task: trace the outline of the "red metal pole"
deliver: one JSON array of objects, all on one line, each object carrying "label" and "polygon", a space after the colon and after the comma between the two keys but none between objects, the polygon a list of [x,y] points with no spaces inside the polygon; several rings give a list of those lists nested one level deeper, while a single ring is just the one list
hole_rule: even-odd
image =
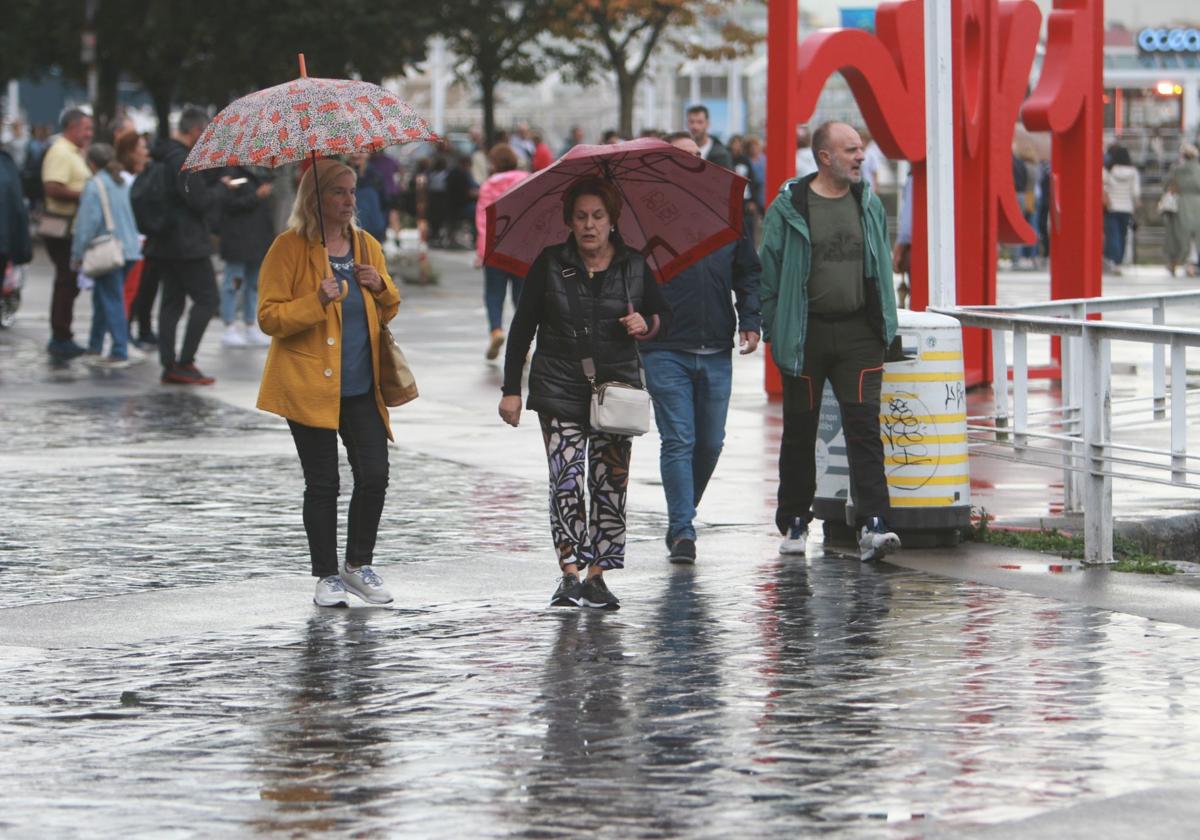
[{"label": "red metal pole", "polygon": [[[768,13],[767,121],[766,126],[767,180],[765,193],[768,204],[773,200],[780,185],[794,176],[796,143],[795,88],[798,65],[799,39],[799,5],[797,0],[769,0]],[[765,389],[768,395],[777,396],[782,395],[782,384],[768,347],[764,347]]]}]

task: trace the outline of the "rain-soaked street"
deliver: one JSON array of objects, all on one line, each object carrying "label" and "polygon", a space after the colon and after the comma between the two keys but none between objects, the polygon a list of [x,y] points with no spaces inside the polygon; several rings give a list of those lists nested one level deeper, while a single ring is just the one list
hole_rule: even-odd
[{"label": "rain-soaked street", "polygon": [[[1200,816],[1193,795],[1200,755],[1200,612],[1179,621],[889,564],[870,566],[831,551],[785,560],[769,525],[777,421],[749,381],[738,382],[736,430],[701,513],[700,563],[671,568],[663,553],[664,516],[652,434],[635,444],[628,570],[610,579],[624,606],[616,613],[545,609],[556,576],[547,534],[544,468],[536,428],[505,429],[494,418],[499,373],[481,363],[482,310],[475,287],[449,270],[441,288],[410,290],[399,329],[425,392],[417,404],[394,411],[398,438],[377,563],[398,597],[393,608],[313,608],[299,504],[301,477],[288,429],[276,418],[251,410],[258,357],[222,350],[210,334],[201,363],[221,380],[212,390],[174,391],[157,386],[151,364],[107,375],[49,368],[36,347],[46,328],[41,309],[0,338],[3,514],[0,518],[0,748],[5,764],[0,831],[5,837],[330,835],[374,837],[740,837],[1189,836]],[[1160,601],[1196,591],[1181,581],[1162,585]],[[1106,579],[1077,571],[1083,589],[1103,589]]]}]

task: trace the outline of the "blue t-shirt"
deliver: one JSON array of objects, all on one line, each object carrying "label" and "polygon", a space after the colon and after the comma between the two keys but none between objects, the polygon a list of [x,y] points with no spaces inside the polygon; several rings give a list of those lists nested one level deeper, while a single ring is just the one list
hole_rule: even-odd
[{"label": "blue t-shirt", "polygon": [[370,392],[373,387],[373,375],[366,307],[361,288],[355,278],[353,268],[353,251],[341,257],[330,256],[330,264],[336,278],[347,281],[349,291],[342,303],[341,396],[346,397],[358,396]]}]

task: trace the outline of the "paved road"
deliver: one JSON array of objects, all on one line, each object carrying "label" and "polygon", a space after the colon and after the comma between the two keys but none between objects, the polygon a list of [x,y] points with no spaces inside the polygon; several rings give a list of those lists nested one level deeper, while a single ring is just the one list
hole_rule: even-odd
[{"label": "paved road", "polygon": [[732,440],[702,512],[701,560],[695,569],[673,569],[663,559],[664,506],[655,480],[653,436],[636,443],[629,569],[611,581],[626,606],[614,615],[544,609],[555,574],[546,534],[543,466],[535,428],[505,429],[493,420],[500,372],[483,361],[484,320],[473,277],[451,256],[440,288],[411,289],[399,330],[424,390],[421,400],[395,412],[398,441],[379,566],[399,595],[394,608],[313,609],[298,510],[301,477],[283,422],[251,410],[260,355],[220,349],[214,329],[199,361],[221,379],[215,388],[184,392],[159,386],[151,364],[108,374],[48,367],[37,346],[45,328],[37,309],[0,341],[0,417],[5,513],[0,519],[0,747],[7,761],[0,830],[5,836],[299,836],[326,830],[353,836],[892,837],[1130,835],[1121,821],[1134,814],[1138,836],[1183,837],[1198,814],[1179,790],[1196,783],[1200,746],[1200,593],[1189,585],[1077,570],[1049,575],[1047,558],[971,546],[957,552],[911,552],[876,568],[819,548],[800,561],[778,558],[769,524],[778,413],[757,399],[756,360],[739,360]]}]

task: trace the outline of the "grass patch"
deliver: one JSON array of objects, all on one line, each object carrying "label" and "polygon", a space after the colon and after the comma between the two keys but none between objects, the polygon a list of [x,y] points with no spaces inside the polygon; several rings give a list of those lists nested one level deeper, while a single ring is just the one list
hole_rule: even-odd
[{"label": "grass patch", "polygon": [[[991,518],[985,510],[980,510],[977,523],[966,529],[965,538],[972,541],[1057,555],[1064,558],[1079,559],[1084,558],[1084,540],[1082,536],[1067,534],[1055,529],[1044,529],[1025,531],[996,530],[990,527]],[[1114,563],[1111,568],[1116,571],[1144,574],[1169,575],[1174,574],[1179,570],[1174,565],[1148,554],[1129,538],[1114,533],[1113,545]]]}]

